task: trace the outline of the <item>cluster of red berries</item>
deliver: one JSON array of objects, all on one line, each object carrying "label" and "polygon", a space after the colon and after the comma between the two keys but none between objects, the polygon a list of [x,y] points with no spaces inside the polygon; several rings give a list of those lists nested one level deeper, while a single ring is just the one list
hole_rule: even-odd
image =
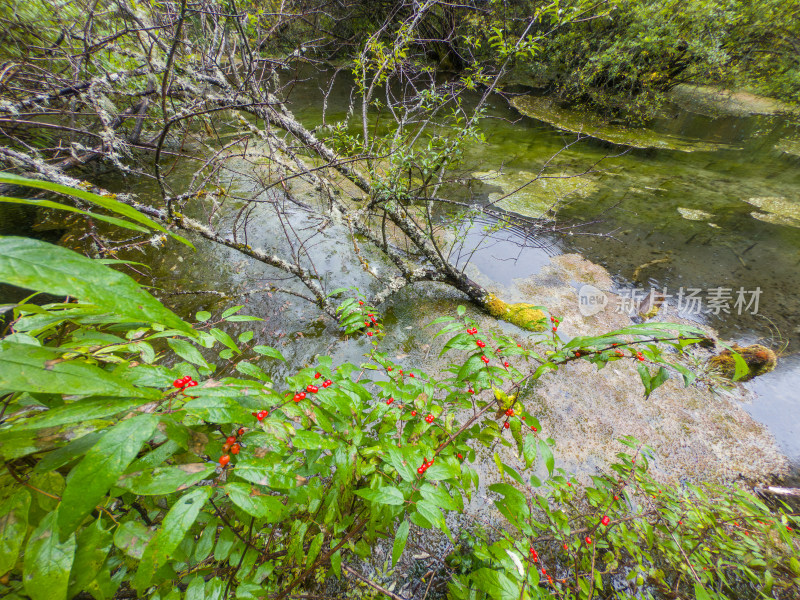
[{"label": "cluster of red berries", "polygon": [[639,361],[643,361],[645,360],[641,352],[637,352],[636,351],[635,356]]},{"label": "cluster of red berries", "polygon": [[555,334],[561,321],[557,318],[552,316],[551,315],[550,320],[553,325],[552,326],[552,330]]},{"label": "cluster of red berries", "polygon": [[178,389],[182,391],[188,387],[193,387],[198,385],[198,382],[194,380],[191,376],[187,375],[179,379],[173,380],[173,386]]},{"label": "cluster of red berries", "polygon": [[610,522],[610,521],[609,517],[604,515],[601,520],[601,524],[604,526],[608,526]]},{"label": "cluster of red berries", "polygon": [[430,424],[431,423],[435,420],[435,417],[431,414],[429,414],[425,417],[425,421]]},{"label": "cluster of red berries", "polygon": [[229,452],[234,455],[238,455],[241,449],[239,443],[237,443],[237,438],[244,434],[244,428],[239,428],[235,435],[231,435],[227,437],[225,442],[222,447],[223,454],[218,461],[223,468],[230,462],[230,457]]},{"label": "cluster of red berries", "polygon": [[474,335],[478,332],[477,328],[469,328],[465,331],[470,335]]},{"label": "cluster of red berries", "polygon": [[423,460],[423,462],[421,466],[417,469],[418,474],[420,474],[420,475],[424,474],[427,469],[434,464],[433,460],[429,461]]},{"label": "cluster of red berries", "polygon": [[[379,334],[382,332],[377,328],[378,326],[377,320],[373,313],[368,313],[369,320],[364,320],[364,326],[368,328],[371,327],[375,327],[374,334]],[[373,331],[367,331],[367,335],[371,337],[373,336]],[[359,304],[363,305],[363,302],[360,301]]]},{"label": "cluster of red berries", "polygon": [[483,348],[486,346],[485,342],[479,339],[476,339],[476,345],[480,348],[482,349]]}]

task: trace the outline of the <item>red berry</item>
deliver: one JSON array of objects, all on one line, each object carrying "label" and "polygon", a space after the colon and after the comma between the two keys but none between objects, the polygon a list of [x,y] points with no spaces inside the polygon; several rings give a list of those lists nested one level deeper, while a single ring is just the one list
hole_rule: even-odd
[{"label": "red berry", "polygon": [[315,374],[315,378],[317,379],[321,377],[321,373],[317,372]]},{"label": "red berry", "polygon": [[412,409],[411,414],[412,417],[417,415],[417,411]]},{"label": "red berry", "polygon": [[538,430],[535,426],[532,426],[531,429],[535,432],[539,431]]},{"label": "red berry", "polygon": [[363,305],[364,303],[364,302],[359,300],[358,303],[359,305]]},{"label": "red berry", "polygon": [[219,462],[222,467],[225,467],[230,461],[230,456],[227,454],[225,454],[220,457]]},{"label": "red berry", "polygon": [[526,420],[526,416],[524,415],[523,415],[519,418],[522,418],[520,419],[524,421]]},{"label": "red berry", "polygon": [[323,384],[323,388],[326,388],[332,385],[333,383],[332,381],[328,379]]},{"label": "red berry", "polygon": [[232,444],[235,443],[236,439],[236,437],[234,436],[228,436],[226,439],[226,443],[228,444]]},{"label": "red berry", "polygon": [[585,540],[587,545],[591,545],[592,544],[592,540],[591,537],[587,536],[586,536]]},{"label": "red berry", "polygon": [[608,516],[603,516],[601,520],[601,524],[604,526],[607,526],[610,522],[610,520]]},{"label": "red berry", "polygon": [[463,455],[460,453],[457,454],[458,459],[463,459]]},{"label": "red berry", "polygon": [[476,345],[480,348],[484,348],[486,344],[482,340],[478,339],[477,341],[476,339]]},{"label": "red berry", "polygon": [[504,424],[504,428],[508,429],[509,427],[510,429],[510,425],[508,421],[507,420]]},{"label": "red berry", "polygon": [[[316,385],[309,384],[306,389],[309,393],[317,393],[319,389]],[[305,397],[305,394],[302,395]]]},{"label": "red berry", "polygon": [[417,470],[418,474],[423,474],[425,470],[424,467],[419,467]]},{"label": "red berry", "polygon": [[392,404],[394,400],[393,398],[389,398],[386,402],[387,406],[388,405]]},{"label": "red berry", "polygon": [[411,373],[409,374],[411,378],[414,378],[415,377],[414,373]]},{"label": "red berry", "polygon": [[792,531],[793,531],[792,527],[791,527],[787,525],[786,527],[787,531],[791,532]]},{"label": "red berry", "polygon": [[468,393],[473,394],[475,393],[473,389],[471,388],[469,388],[468,391]]},{"label": "red berry", "polygon": [[613,497],[615,501],[619,500],[619,496],[618,495],[614,495]]},{"label": "red berry", "polygon": [[512,417],[514,416],[514,412],[513,409],[509,409],[505,411],[506,416]]},{"label": "red berry", "polygon": [[557,327],[553,326],[555,327],[552,327],[552,331],[555,332],[557,331]]},{"label": "red berry", "polygon": [[258,420],[263,420],[269,414],[268,411],[264,410],[257,412],[257,416]]},{"label": "red berry", "polygon": [[481,360],[486,364],[490,363],[489,362],[489,360],[484,354],[482,357],[481,355]]},{"label": "red berry", "polygon": [[568,550],[568,546],[567,544],[563,544],[563,546],[564,550]]},{"label": "red berry", "polygon": [[173,381],[173,386],[177,388],[180,388],[184,386],[185,384],[182,379],[177,379]]},{"label": "red berry", "polygon": [[237,433],[238,433],[239,437],[240,436],[244,434],[245,430],[244,428],[239,428]]},{"label": "red berry", "polygon": [[188,387],[193,387],[198,385],[198,383],[199,382],[191,380],[193,381],[189,381],[187,384]]},{"label": "red berry", "polygon": [[230,444],[226,443],[222,445],[222,451],[223,453],[227,453],[228,452],[230,448]]},{"label": "red berry", "polygon": [[373,332],[369,331],[368,333],[367,331],[368,336],[372,337],[373,336]]},{"label": "red berry", "polygon": [[239,454],[240,448],[239,444],[233,444],[230,449],[230,452],[235,455]]},{"label": "red berry", "polygon": [[387,370],[387,371],[391,372],[392,371],[392,367],[388,367]]},{"label": "red berry", "polygon": [[507,361],[503,363],[504,365],[504,367],[509,368],[510,365]]}]

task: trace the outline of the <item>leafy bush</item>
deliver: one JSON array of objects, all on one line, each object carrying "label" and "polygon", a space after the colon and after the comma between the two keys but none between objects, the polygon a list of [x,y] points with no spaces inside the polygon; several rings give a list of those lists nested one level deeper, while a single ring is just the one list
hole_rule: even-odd
[{"label": "leafy bush", "polygon": [[[275,382],[272,368],[284,360],[279,350],[255,343],[252,331],[231,337],[224,324],[260,320],[231,307],[215,320],[205,311],[191,325],[173,313],[128,276],[71,251],[32,239],[1,237],[0,282],[66,298],[41,307],[28,301],[15,305],[0,345],[0,449],[5,468],[0,476],[0,588],[8,598],[63,599],[89,593],[93,598],[290,598],[320,587],[327,578],[353,577],[376,544],[391,542],[392,565],[401,560],[409,537],[430,529],[456,542],[445,516],[462,510],[479,486],[476,450],[514,445],[526,469],[515,469],[494,452],[494,461],[504,481],[489,487],[508,527],[489,536],[474,532],[467,556],[436,557],[454,598],[588,598],[614,590],[619,598],[691,593],[700,599],[731,597],[743,589],[788,599],[800,581],[795,514],[772,510],[743,490],[660,486],[647,474],[647,450],[627,439],[632,451],[585,489],[554,466],[553,444],[523,400],[526,387],[546,372],[576,360],[589,360],[599,367],[616,360],[636,360],[648,395],[676,370],[690,383],[695,375],[677,361],[684,348],[703,340],[699,329],[661,324],[633,326],[602,336],[559,340],[557,317],[551,317],[552,335],[532,337],[522,345],[510,337],[482,332],[463,310],[433,321],[455,361],[440,376],[402,367],[381,351],[381,315],[356,293],[339,304],[340,324],[346,333],[370,337],[371,349],[361,364],[334,364],[327,355]],[[550,475],[544,483],[527,471],[539,460]]]}]

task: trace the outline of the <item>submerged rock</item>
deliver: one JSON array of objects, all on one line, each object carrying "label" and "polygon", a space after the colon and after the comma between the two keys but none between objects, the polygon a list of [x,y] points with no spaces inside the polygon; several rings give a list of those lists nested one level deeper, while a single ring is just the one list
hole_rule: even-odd
[{"label": "submerged rock", "polygon": [[748,203],[759,208],[763,212],[756,212],[750,213],[754,218],[775,224],[796,227],[800,227],[800,203],[793,202],[784,197],[772,196],[767,197],[752,197],[745,200]]},{"label": "submerged rock", "polygon": [[710,359],[709,364],[718,370],[725,378],[734,379],[736,368],[734,352],[738,353],[744,360],[750,371],[738,381],[744,382],[774,370],[777,364],[777,358],[775,352],[758,343],[743,348],[734,343],[731,347],[733,351],[727,349]]},{"label": "submerged rock", "polygon": [[717,144],[654,131],[643,127],[630,127],[610,123],[591,111],[559,106],[552,98],[526,95],[512,98],[509,103],[522,114],[550,124],[561,129],[589,136],[613,143],[644,149],[652,148],[674,150],[686,152],[705,151],[712,151],[726,146],[722,144]]},{"label": "submerged rock", "polygon": [[472,172],[472,176],[488,185],[500,187],[501,192],[491,192],[487,197],[494,205],[504,210],[533,218],[540,218],[557,212],[560,204],[572,198],[586,198],[598,189],[598,184],[593,180],[564,173],[548,173],[542,176],[531,171],[497,171]]},{"label": "submerged rock", "polygon": [[744,91],[735,91],[718,87],[686,84],[679,84],[670,91],[668,98],[683,108],[689,111],[714,117],[719,116],[734,116],[741,117],[753,115],[770,115],[793,112],[791,106],[779,100]]},{"label": "submerged rock", "polygon": [[685,219],[695,221],[706,221],[713,218],[714,215],[704,211],[693,209],[689,209],[681,207],[678,207],[677,210],[681,216]]}]

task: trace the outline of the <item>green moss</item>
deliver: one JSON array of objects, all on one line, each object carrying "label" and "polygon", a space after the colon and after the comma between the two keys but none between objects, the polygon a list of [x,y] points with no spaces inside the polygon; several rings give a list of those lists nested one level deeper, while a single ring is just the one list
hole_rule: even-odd
[{"label": "green moss", "polygon": [[[749,372],[738,381],[748,381],[757,376],[773,371],[777,363],[777,356],[773,351],[762,345],[756,344],[744,347],[733,344],[732,350],[741,355],[748,367]],[[733,379],[735,372],[735,361],[733,351],[725,350],[718,355],[711,358],[709,364],[715,368],[726,378]]]},{"label": "green moss", "polygon": [[546,326],[546,316],[543,311],[533,304],[523,303],[518,303],[510,304],[503,301],[498,298],[493,294],[489,294],[486,304],[487,310],[493,317],[504,320],[526,330],[533,331],[543,331]]}]

